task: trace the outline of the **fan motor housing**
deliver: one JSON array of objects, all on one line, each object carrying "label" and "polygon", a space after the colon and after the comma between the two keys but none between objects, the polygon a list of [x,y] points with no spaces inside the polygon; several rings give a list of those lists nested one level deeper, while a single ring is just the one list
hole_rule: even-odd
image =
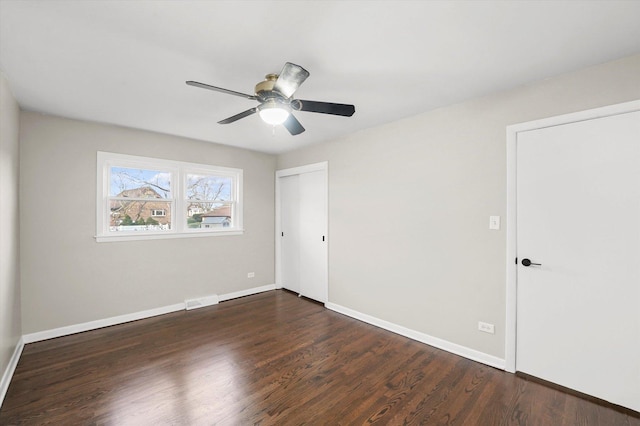
[{"label": "fan motor housing", "polygon": [[255,91],[256,95],[263,97],[272,97],[271,93],[273,93],[273,89],[277,79],[278,79],[278,74],[271,74],[273,73],[265,75],[265,80],[258,83],[255,87]]}]

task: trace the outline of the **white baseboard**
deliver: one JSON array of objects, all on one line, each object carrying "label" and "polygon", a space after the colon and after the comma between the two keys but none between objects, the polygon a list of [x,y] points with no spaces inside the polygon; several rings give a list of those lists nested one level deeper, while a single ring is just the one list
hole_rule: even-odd
[{"label": "white baseboard", "polygon": [[[49,339],[101,328],[156,316],[178,311],[185,309],[185,302],[128,314],[62,327],[24,335],[22,337],[23,344],[31,343]],[[275,289],[275,284],[252,288],[217,296],[220,302],[236,298],[259,293]]]},{"label": "white baseboard", "polygon": [[15,348],[11,358],[4,372],[0,381],[0,407],[1,407],[9,387],[12,378],[18,363],[20,357],[24,347],[24,341],[22,337],[18,341]]},{"label": "white baseboard", "polygon": [[250,288],[252,289],[243,290],[231,293],[225,294],[219,296],[219,300],[220,302],[237,298],[255,294],[276,289],[276,284],[270,284],[265,286]]},{"label": "white baseboard", "polygon": [[185,303],[180,303],[171,305],[108,318],[62,327],[24,335],[23,340],[25,344],[64,336],[129,322],[152,317],[185,309]]},{"label": "white baseboard", "polygon": [[503,370],[505,369],[505,360],[488,354],[423,333],[368,315],[334,303],[329,302],[324,304],[326,308],[364,322],[417,341],[478,362]]}]

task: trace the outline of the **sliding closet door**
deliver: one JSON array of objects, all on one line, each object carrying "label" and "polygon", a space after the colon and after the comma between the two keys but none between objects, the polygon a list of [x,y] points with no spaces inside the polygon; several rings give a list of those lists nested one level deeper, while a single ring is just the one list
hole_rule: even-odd
[{"label": "sliding closet door", "polygon": [[327,302],[327,271],[326,228],[326,172],[322,171],[299,174],[299,191],[300,237],[299,241],[300,259],[300,293],[309,298],[323,302]]},{"label": "sliding closet door", "polygon": [[323,303],[328,301],[327,206],[327,167],[319,169],[317,165],[312,166],[278,171],[277,175],[279,192],[279,233],[280,245],[278,262],[282,287]]},{"label": "sliding closet door", "polygon": [[281,206],[280,214],[281,216],[281,255],[280,259],[281,269],[281,283],[284,288],[300,294],[300,259],[299,252],[300,228],[300,218],[299,175],[293,175],[279,178]]}]

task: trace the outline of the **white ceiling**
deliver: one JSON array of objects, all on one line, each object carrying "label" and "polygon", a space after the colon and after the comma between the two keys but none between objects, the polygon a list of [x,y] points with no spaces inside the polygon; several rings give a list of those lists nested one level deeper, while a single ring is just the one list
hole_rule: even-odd
[{"label": "white ceiling", "polygon": [[[0,1],[0,70],[4,73],[20,106],[25,109],[80,119],[132,127],[274,153],[324,141],[435,108],[640,52],[640,1],[138,1]],[[184,85],[188,79],[247,93],[269,72],[278,72],[287,60],[303,66],[312,74],[294,96],[305,99],[354,104],[357,112],[350,118],[304,112],[295,113],[307,131],[299,136],[291,136],[280,126],[274,130],[255,115],[225,126],[216,122],[257,105],[254,101]]]}]

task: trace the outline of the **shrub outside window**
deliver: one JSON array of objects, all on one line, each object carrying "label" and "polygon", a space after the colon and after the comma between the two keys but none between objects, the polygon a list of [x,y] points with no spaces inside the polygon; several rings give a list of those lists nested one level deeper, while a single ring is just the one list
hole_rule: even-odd
[{"label": "shrub outside window", "polygon": [[242,170],[230,168],[102,152],[98,152],[97,225],[96,239],[100,242],[145,239],[242,234]]}]

